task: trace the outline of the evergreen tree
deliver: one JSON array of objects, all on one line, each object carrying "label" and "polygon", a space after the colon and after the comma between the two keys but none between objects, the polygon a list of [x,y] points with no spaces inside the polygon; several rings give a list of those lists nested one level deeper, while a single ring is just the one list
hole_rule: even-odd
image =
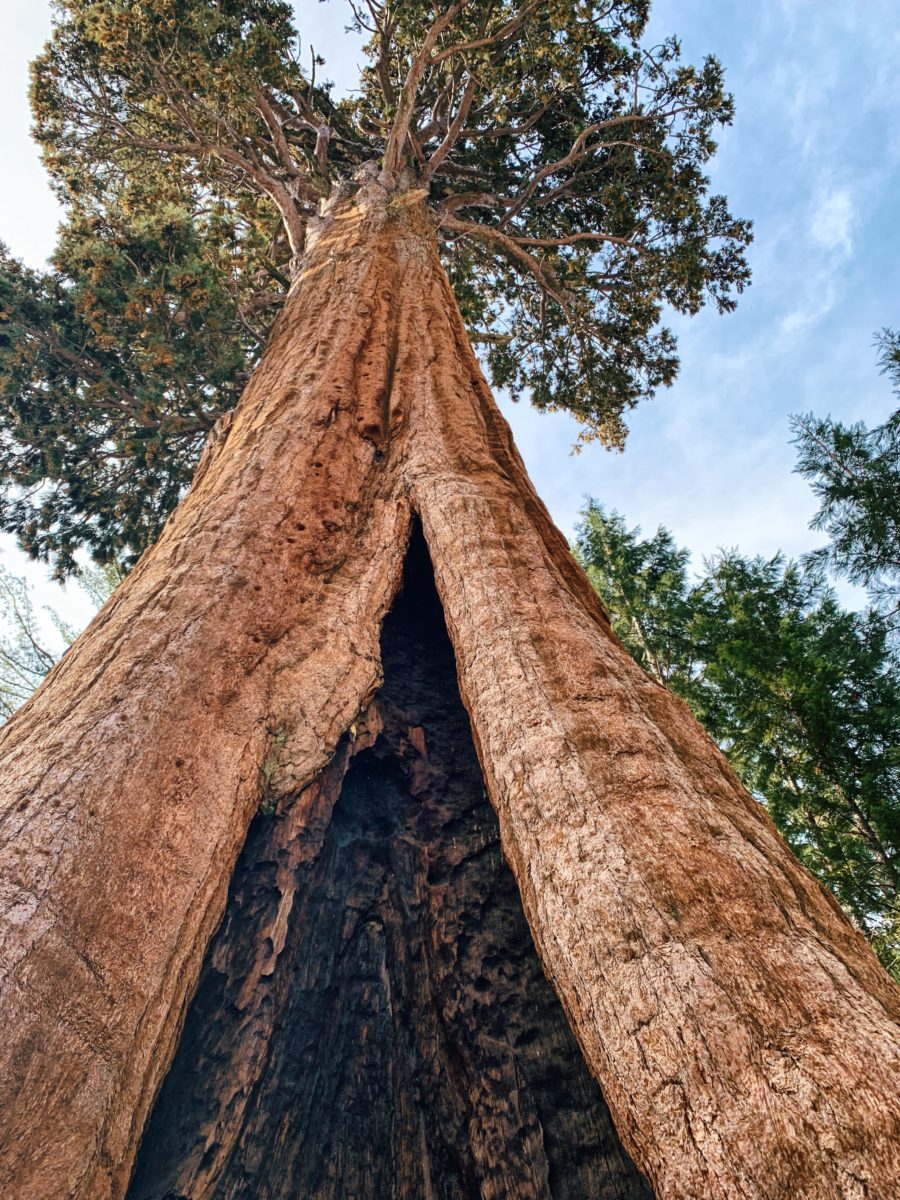
[{"label": "evergreen tree", "polygon": [[832,891],[875,945],[886,967],[900,978],[900,679],[891,658],[884,623],[875,615],[860,616],[843,610],[817,567],[786,562],[782,557],[749,559],[732,550],[716,555],[693,584],[687,579],[687,554],[664,528],[642,542],[639,529],[628,529],[622,517],[591,501],[586,508],[577,534],[577,553],[609,611],[615,631],[645,669],[684,698],[727,755],[748,789],[765,803],[776,824],[799,857]]},{"label": "evergreen tree", "polygon": [[0,266],[0,485],[7,493],[0,519],[29,552],[71,571],[78,544],[105,560],[118,552],[130,561],[153,540],[188,482],[205,434],[219,413],[231,407],[264,342],[319,203],[335,181],[382,157],[390,171],[407,170],[430,198],[443,258],[472,336],[481,344],[494,382],[544,409],[565,408],[582,422],[583,436],[621,446],[627,410],[676,375],[675,342],[661,322],[663,307],[693,314],[707,299],[726,312],[747,281],[748,222],[732,218],[722,197],[708,194],[704,166],[715,150],[714,131],[732,120],[733,106],[716,59],[688,67],[674,38],[652,48],[640,44],[648,5],[642,0],[576,7],[560,3],[453,4],[435,24],[429,3],[351,5],[353,21],[372,35],[359,96],[336,103],[316,81],[322,61],[304,63],[289,4],[280,1],[71,0],[60,8],[53,39],[34,67],[33,106],[44,158],[69,215],[49,274],[28,272],[7,255]]},{"label": "evergreen tree", "polygon": [[670,532],[660,527],[650,539],[640,540],[640,528],[629,529],[623,517],[615,511],[608,514],[599,503],[591,499],[585,507],[577,532],[576,554],[602,599],[619,638],[639,664],[660,683],[683,695],[694,675],[694,655],[691,640],[692,595],[688,581],[689,551],[677,547]]},{"label": "evergreen tree", "polygon": [[40,627],[27,583],[0,566],[0,619],[5,627],[0,635],[0,720],[6,719],[29,697],[58,657],[59,650],[47,641],[46,634]]},{"label": "evergreen tree", "polygon": [[[900,409],[879,426],[870,429],[862,422],[847,425],[807,413],[792,419],[798,453],[797,471],[809,480],[820,505],[811,527],[828,533],[829,545],[814,553],[814,559],[869,590],[875,610],[882,614],[895,636],[900,627],[900,433]],[[895,395],[900,396],[900,336],[885,328],[878,337],[880,366],[894,384]]]},{"label": "evergreen tree", "polygon": [[[45,606],[43,621],[35,608],[31,589],[25,579],[16,576],[0,565],[0,721],[7,718],[28,699],[47,673],[76,635],[76,630],[52,608]],[[113,564],[105,567],[82,567],[77,582],[97,608],[109,597],[121,578],[119,570]]]}]

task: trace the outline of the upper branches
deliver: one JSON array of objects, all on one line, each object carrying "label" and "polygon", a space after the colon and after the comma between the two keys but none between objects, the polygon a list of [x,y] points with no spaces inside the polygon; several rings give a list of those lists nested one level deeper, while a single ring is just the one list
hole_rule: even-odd
[{"label": "upper branches", "polygon": [[382,149],[389,171],[412,170],[430,189],[446,258],[470,324],[484,344],[495,382],[528,394],[541,407],[566,408],[580,420],[584,435],[621,445],[626,410],[675,375],[674,342],[659,324],[665,306],[693,314],[708,300],[727,311],[749,279],[743,249],[751,238],[748,222],[733,219],[723,198],[709,195],[705,166],[715,150],[714,131],[732,120],[733,106],[714,58],[696,69],[681,63],[678,41],[643,47],[647,3],[465,2],[449,5],[372,0],[354,7],[358,24],[370,32],[370,61],[353,115]]},{"label": "upper branches", "polygon": [[283,225],[292,254],[303,251],[306,221],[329,188],[329,176],[362,163],[368,152],[326,90],[315,84],[317,58],[303,71],[289,5],[279,0],[191,0],[73,0],[64,6],[50,43],[33,68],[32,96],[38,134],[48,166],[66,195],[105,191],[109,184],[138,174],[148,163],[167,163],[194,187],[203,186],[220,195],[261,194],[271,201]]},{"label": "upper branches", "polygon": [[714,130],[732,119],[732,105],[714,58],[697,69],[682,64],[677,41],[642,47],[647,0],[571,4],[571,0],[348,0],[351,18],[371,36],[359,96],[338,103],[315,80],[317,56],[303,66],[288,4],[276,0],[67,0],[53,40],[35,69],[34,103],[48,164],[69,193],[104,192],[151,161],[168,163],[191,187],[223,196],[261,195],[274,207],[293,257],[303,249],[307,221],[333,180],[370,159],[380,160],[385,176],[429,189],[448,264],[457,281],[461,264],[479,273],[466,289],[464,308],[471,323],[495,347],[488,356],[496,381],[529,393],[539,406],[568,408],[581,420],[585,435],[620,445],[626,410],[675,373],[671,339],[658,325],[665,306],[692,313],[708,300],[727,310],[749,278],[742,251],[749,239],[749,224],[732,218],[722,197],[709,196],[704,166],[715,150]]}]

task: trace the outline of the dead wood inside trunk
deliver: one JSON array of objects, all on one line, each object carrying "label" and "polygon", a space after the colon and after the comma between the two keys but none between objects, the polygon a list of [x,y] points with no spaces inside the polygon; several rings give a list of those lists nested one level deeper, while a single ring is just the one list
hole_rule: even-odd
[{"label": "dead wood inside trunk", "polygon": [[[144,1137],[129,1195],[134,1200],[159,1200],[171,1196],[238,1198],[525,1198],[649,1198],[652,1194],[619,1142],[598,1084],[589,1072],[537,956],[512,874],[501,857],[497,820],[485,792],[423,537],[416,531],[407,560],[403,590],[383,628],[384,682],[369,718],[370,733],[346,741],[329,769],[316,828],[294,828],[289,809],[256,817],[238,865],[222,926],[212,945],[178,1051]],[[270,935],[284,902],[284,863],[292,860],[292,898],[281,952],[274,955]]]}]

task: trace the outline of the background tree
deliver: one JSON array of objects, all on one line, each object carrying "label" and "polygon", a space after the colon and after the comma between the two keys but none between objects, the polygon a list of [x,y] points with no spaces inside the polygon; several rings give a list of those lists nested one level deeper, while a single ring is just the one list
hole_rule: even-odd
[{"label": "background tree", "polygon": [[[881,613],[896,636],[900,621],[900,411],[895,411],[883,424],[870,429],[860,422],[849,426],[809,413],[792,418],[798,451],[798,472],[808,479],[821,505],[811,527],[828,532],[829,545],[816,552],[815,558],[834,571],[867,588],[877,611]],[[895,395],[900,396],[900,336],[885,328],[878,337],[880,366],[894,384]]]},{"label": "background tree", "polygon": [[5,720],[29,697],[58,657],[61,650],[47,641],[46,630],[40,629],[27,583],[23,579],[13,576],[4,568],[0,568],[0,618],[4,627],[0,637],[0,720]]},{"label": "background tree", "polygon": [[640,528],[628,529],[625,519],[615,511],[608,514],[596,500],[588,501],[576,532],[576,556],[603,600],[616,633],[637,662],[660,683],[684,696],[695,674],[694,651],[691,639],[692,600],[688,578],[689,551],[677,547],[670,532],[660,527],[650,539],[640,540]]},{"label": "background tree", "polygon": [[684,698],[727,755],[748,789],[765,803],[777,826],[799,857],[832,891],[873,943],[886,967],[900,977],[900,694],[900,680],[880,617],[844,612],[817,565],[800,566],[781,557],[749,559],[732,550],[715,555],[695,582],[688,581],[687,556],[664,528],[645,541],[616,514],[591,501],[584,510],[576,541],[577,552],[626,647],[649,673]]},{"label": "background tree", "polygon": [[[77,635],[77,631],[52,608],[45,606],[43,619],[35,608],[31,590],[25,578],[17,577],[0,565],[0,721],[5,720],[28,699],[58,658]],[[98,609],[110,596],[122,577],[116,565],[102,567],[82,567],[77,578],[79,586]]]}]

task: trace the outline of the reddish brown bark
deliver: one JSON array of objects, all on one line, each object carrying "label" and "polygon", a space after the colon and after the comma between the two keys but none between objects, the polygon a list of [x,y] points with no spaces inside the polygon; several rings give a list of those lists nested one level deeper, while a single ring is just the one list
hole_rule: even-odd
[{"label": "reddish brown bark", "polygon": [[487,788],[540,957],[634,1160],[665,1199],[707,1197],[892,1198],[896,1191],[898,994],[868,948],[797,862],[684,707],[640,671],[613,637],[591,590],[534,493],[472,355],[420,203],[371,185],[327,219],[226,437],[160,539],[28,705],[0,733],[3,886],[0,1189],[25,1198],[123,1196],[147,1113],[168,1069],[246,831],[261,798],[277,805],[290,796],[299,827],[315,819],[315,784],[379,684],[379,628],[398,585],[412,508],[420,514]]}]

